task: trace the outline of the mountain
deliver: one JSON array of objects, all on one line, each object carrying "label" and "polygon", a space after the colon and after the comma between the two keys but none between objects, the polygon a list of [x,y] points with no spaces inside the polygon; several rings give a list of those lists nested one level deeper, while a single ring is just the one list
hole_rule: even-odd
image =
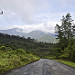
[{"label": "mountain", "polygon": [[30,37],[36,39],[37,39],[45,35],[47,33],[41,32],[43,31],[35,30],[37,31],[33,31],[27,34],[26,37]]},{"label": "mountain", "polygon": [[16,35],[28,37],[35,38],[36,39],[46,34],[46,33],[43,32],[38,30],[30,32],[31,33],[25,33],[22,31],[23,30],[18,28],[14,28],[12,29],[4,30],[0,30],[1,34],[2,33],[13,35]]},{"label": "mountain", "polygon": [[23,36],[21,35],[25,33],[22,33],[22,29],[17,28],[13,28],[13,29],[4,30],[0,30],[1,34],[2,33],[13,35],[18,35]]},{"label": "mountain", "polygon": [[37,41],[41,41],[49,43],[56,43],[56,37],[55,39],[54,34],[48,33],[43,32],[38,30],[30,32],[31,33],[24,33],[22,29],[18,28],[14,28],[12,29],[4,30],[0,30],[1,33],[10,34],[11,35],[15,35],[24,36],[25,38],[29,37],[39,40]]},{"label": "mountain", "polygon": [[38,41],[50,43],[57,43],[57,42],[56,38],[48,34],[47,34],[43,36],[39,38],[38,37]]}]

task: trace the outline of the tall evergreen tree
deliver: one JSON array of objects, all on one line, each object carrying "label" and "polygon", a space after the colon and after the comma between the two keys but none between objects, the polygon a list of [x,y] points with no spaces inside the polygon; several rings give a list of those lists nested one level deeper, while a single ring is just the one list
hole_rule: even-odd
[{"label": "tall evergreen tree", "polygon": [[55,31],[57,34],[58,39],[66,38],[67,39],[72,39],[73,37],[73,35],[75,31],[75,24],[74,24],[72,19],[71,18],[70,14],[68,12],[67,15],[62,17],[61,21],[61,25],[56,24],[55,30],[57,31]]},{"label": "tall evergreen tree", "polygon": [[[73,44],[73,40],[72,42],[75,32],[75,24],[74,24],[72,19],[69,13],[68,12],[66,16],[62,16],[61,23],[61,25],[56,24],[55,31],[57,33],[56,37],[57,35],[57,39],[59,39],[58,47],[63,50],[69,45],[72,45]],[[60,49],[60,51],[61,51],[61,50]]]}]

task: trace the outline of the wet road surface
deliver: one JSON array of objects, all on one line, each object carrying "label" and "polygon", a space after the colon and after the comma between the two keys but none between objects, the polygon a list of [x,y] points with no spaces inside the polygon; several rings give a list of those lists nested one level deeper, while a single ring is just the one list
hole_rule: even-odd
[{"label": "wet road surface", "polygon": [[63,64],[56,61],[51,60],[47,59],[40,59],[39,61],[32,63],[18,69],[13,70],[10,72],[6,74],[3,75],[75,75],[75,69],[74,69]]}]

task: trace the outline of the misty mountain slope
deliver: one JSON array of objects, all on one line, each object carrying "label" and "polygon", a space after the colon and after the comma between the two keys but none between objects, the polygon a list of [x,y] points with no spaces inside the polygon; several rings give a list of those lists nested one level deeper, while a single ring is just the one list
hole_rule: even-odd
[{"label": "misty mountain slope", "polygon": [[22,36],[26,34],[21,31],[23,30],[18,28],[14,28],[12,29],[4,30],[0,30],[1,34],[2,33],[13,35],[17,35]]},{"label": "misty mountain slope", "polygon": [[12,28],[14,29],[2,30],[0,30],[1,34],[2,33],[13,35],[17,35],[27,37],[25,38],[30,37],[36,39],[41,37],[46,34],[46,33],[38,30],[30,32],[31,33],[25,33],[21,30],[23,29],[16,28]]},{"label": "misty mountain slope", "polygon": [[54,36],[54,33],[52,37],[51,35],[53,34],[43,32],[38,30],[30,32],[31,33],[24,33],[22,29],[18,28],[14,28],[12,29],[4,30],[0,30],[1,34],[2,33],[13,35],[18,35],[22,37],[23,35],[25,38],[30,37],[34,39],[36,39],[40,42],[41,41],[49,43],[56,43],[57,41]]},{"label": "misty mountain slope", "polygon": [[37,38],[42,36],[46,34],[47,34],[47,33],[37,30],[33,31],[29,33],[27,33],[23,32],[23,29],[18,28],[14,28],[12,29],[4,30],[0,30],[1,34],[2,33],[13,35],[17,35],[29,37],[29,36],[34,38],[35,36]]},{"label": "misty mountain slope", "polygon": [[57,43],[57,39],[54,37],[48,34],[47,34],[43,36],[38,39],[38,41],[50,43]]},{"label": "misty mountain slope", "polygon": [[41,31],[37,30],[35,31],[33,31],[27,34],[26,37],[30,37],[36,39],[37,39],[47,34]]}]

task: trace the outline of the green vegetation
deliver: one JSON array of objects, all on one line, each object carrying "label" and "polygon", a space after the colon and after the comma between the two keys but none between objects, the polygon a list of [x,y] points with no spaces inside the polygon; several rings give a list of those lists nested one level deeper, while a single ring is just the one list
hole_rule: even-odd
[{"label": "green vegetation", "polygon": [[44,55],[47,55],[49,53],[50,49],[50,45],[53,45],[51,44],[40,42],[36,42],[33,38],[32,40],[29,36],[27,39],[24,37],[17,36],[13,35],[4,34],[0,33],[0,73],[3,73],[16,68],[21,67],[29,63],[36,61],[40,59],[40,57],[44,57]]},{"label": "green vegetation", "polygon": [[75,24],[74,24],[72,19],[71,18],[70,14],[68,13],[67,15],[62,17],[61,21],[61,25],[56,24],[56,25],[55,29],[57,34],[57,38],[59,39],[59,43],[57,45],[58,55],[59,53],[58,58],[63,58],[63,59],[75,61],[74,58],[75,60],[75,38],[74,40],[75,32]]},{"label": "green vegetation", "polygon": [[22,49],[18,49],[14,50],[10,47],[1,46],[0,49],[0,73],[3,73],[7,71],[11,70],[15,68],[17,68],[32,62],[36,61],[40,59],[39,57],[32,54],[25,53],[27,52],[26,51]]},{"label": "green vegetation", "polygon": [[49,34],[45,34],[45,35],[39,38],[38,41],[41,41],[49,43],[51,42],[52,43],[57,43],[58,42],[57,39]]},{"label": "green vegetation", "polygon": [[75,62],[74,62],[63,60],[54,59],[57,61],[67,65],[73,68],[75,68]]},{"label": "green vegetation", "polygon": [[28,53],[32,53],[36,54],[36,50],[37,51],[43,48],[44,49],[50,49],[50,46],[53,44],[49,43],[37,42],[36,40],[32,39],[29,37],[27,38],[13,35],[4,34],[0,33],[0,44],[4,45],[8,47],[10,47],[14,49],[21,49],[19,48],[25,49]]},{"label": "green vegetation", "polygon": [[55,61],[55,59],[60,62],[70,66],[74,68],[75,68],[75,24],[74,24],[72,19],[71,18],[70,14],[68,13],[67,15],[62,17],[61,21],[61,25],[56,24],[55,31],[57,35],[56,34],[58,41],[59,39],[59,42],[55,44],[52,45],[50,49],[49,56],[48,54],[47,58],[54,59]]}]

